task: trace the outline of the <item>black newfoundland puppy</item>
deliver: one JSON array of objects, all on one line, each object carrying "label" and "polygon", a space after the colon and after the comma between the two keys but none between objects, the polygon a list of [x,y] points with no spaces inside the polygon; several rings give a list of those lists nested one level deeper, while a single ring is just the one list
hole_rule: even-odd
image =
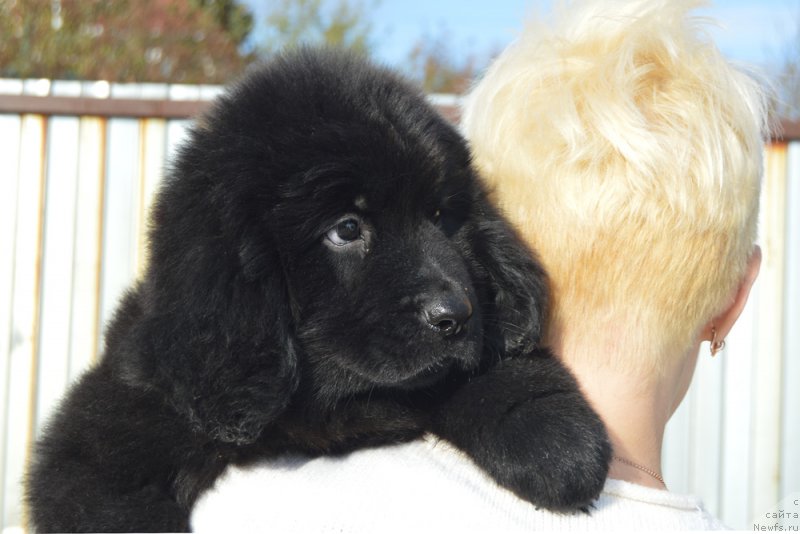
[{"label": "black newfoundland puppy", "polygon": [[127,294],[108,328],[104,357],[70,391],[38,443],[26,487],[31,524],[38,531],[187,531],[191,505],[227,466],[290,451],[311,454],[342,454],[355,448],[407,441],[431,431],[461,448],[500,483],[536,505],[560,511],[586,508],[602,489],[610,451],[603,425],[582,397],[573,378],[558,361],[537,347],[546,297],[544,273],[488,200],[474,173],[464,141],[426,102],[422,95],[393,73],[343,53],[306,49],[278,57],[235,84],[193,128],[159,194],[152,213],[148,272]]}]

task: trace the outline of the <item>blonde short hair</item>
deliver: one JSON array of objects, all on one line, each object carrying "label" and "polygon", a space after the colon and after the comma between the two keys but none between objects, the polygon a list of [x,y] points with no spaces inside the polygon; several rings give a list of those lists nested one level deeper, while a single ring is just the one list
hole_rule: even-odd
[{"label": "blonde short hair", "polygon": [[553,337],[566,327],[591,332],[614,323],[625,338],[624,346],[631,364],[659,371],[664,361],[635,361],[637,349],[686,353],[704,324],[725,308],[741,279],[755,242],[764,138],[767,133],[767,100],[760,82],[728,63],[703,30],[703,19],[687,15],[699,3],[691,0],[592,0],[571,2],[555,9],[555,25],[532,24],[496,60],[466,99],[462,123],[479,169],[495,191],[498,202],[540,256],[552,280],[553,302],[548,330]]}]

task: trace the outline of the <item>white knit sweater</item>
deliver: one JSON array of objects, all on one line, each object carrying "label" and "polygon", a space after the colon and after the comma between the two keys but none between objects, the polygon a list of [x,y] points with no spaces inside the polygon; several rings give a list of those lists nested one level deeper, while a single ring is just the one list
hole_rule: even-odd
[{"label": "white knit sweater", "polygon": [[462,453],[446,443],[429,436],[424,439],[403,445],[362,450],[340,458],[324,457],[316,458],[286,457],[247,468],[230,468],[211,490],[202,495],[192,514],[192,527],[197,532],[373,533],[444,532],[524,532],[535,530],[693,530],[725,528],[722,524],[707,512],[697,498],[649,488],[617,480],[609,480],[590,514],[579,513],[564,515],[539,510],[493,482]]}]

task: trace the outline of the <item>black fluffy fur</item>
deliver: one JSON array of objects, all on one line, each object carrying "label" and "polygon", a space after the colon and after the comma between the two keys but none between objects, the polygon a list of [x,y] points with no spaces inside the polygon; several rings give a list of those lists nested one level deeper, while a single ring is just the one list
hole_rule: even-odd
[{"label": "black fluffy fur", "polygon": [[[142,279],[127,293],[108,328],[104,356],[70,391],[38,442],[25,489],[32,526],[39,531],[187,531],[191,506],[227,465],[286,453],[339,454],[361,447],[408,441],[429,430],[460,447],[500,483],[537,505],[561,512],[587,507],[600,492],[608,469],[609,447],[604,429],[565,368],[538,345],[547,284],[541,268],[489,202],[473,171],[464,141],[426,102],[422,95],[393,73],[343,53],[305,49],[278,57],[248,74],[197,121],[157,197],[152,214],[149,267]],[[425,315],[454,299],[471,308],[471,316],[455,331],[446,332]],[[340,245],[342,219],[356,223],[358,237]]]}]

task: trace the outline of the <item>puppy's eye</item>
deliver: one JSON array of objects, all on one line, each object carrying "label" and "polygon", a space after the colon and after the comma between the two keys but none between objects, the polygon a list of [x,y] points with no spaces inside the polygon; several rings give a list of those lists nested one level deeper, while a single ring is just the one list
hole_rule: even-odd
[{"label": "puppy's eye", "polygon": [[454,214],[451,210],[443,210],[439,208],[432,213],[431,218],[433,224],[443,232],[447,237],[451,237],[459,228],[460,224]]},{"label": "puppy's eye", "polygon": [[326,233],[326,238],[335,245],[339,246],[343,246],[361,238],[361,227],[360,222],[358,219],[350,217],[340,221]]}]

